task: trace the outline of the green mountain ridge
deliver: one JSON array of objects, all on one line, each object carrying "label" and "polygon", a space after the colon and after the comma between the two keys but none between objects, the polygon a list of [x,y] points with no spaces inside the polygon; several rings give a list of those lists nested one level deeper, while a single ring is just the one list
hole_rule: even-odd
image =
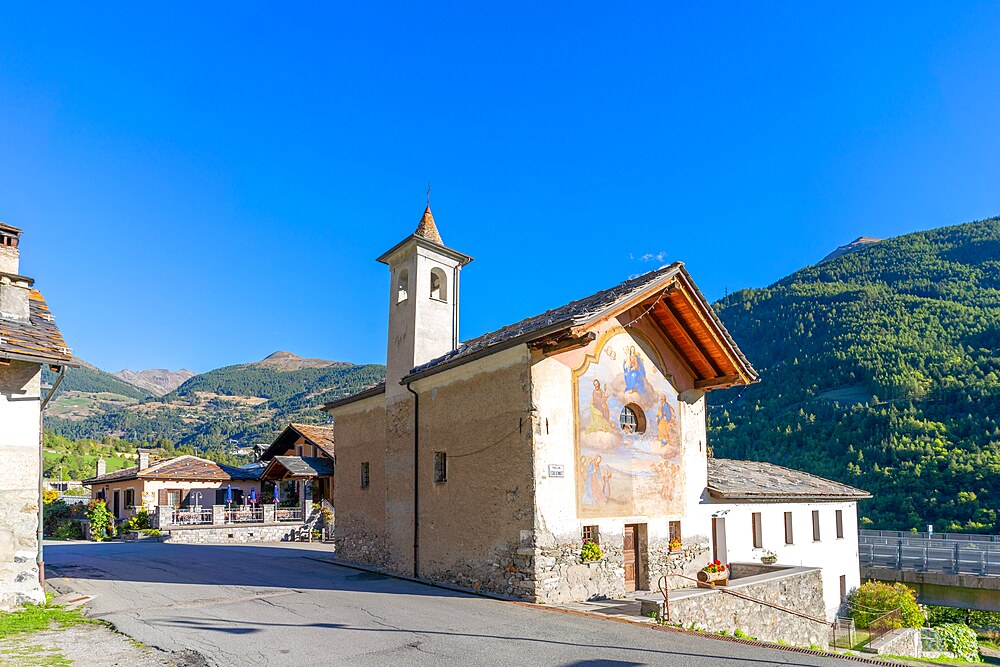
[{"label": "green mountain ridge", "polygon": [[879,241],[803,269],[768,287],[735,292],[714,305],[724,323],[761,374],[761,382],[742,391],[718,392],[710,397],[710,439],[716,456],[762,460],[801,469],[866,489],[875,497],[861,504],[862,525],[890,529],[921,529],[932,523],[937,531],[997,532],[1000,497],[1000,255],[1000,217]]}]

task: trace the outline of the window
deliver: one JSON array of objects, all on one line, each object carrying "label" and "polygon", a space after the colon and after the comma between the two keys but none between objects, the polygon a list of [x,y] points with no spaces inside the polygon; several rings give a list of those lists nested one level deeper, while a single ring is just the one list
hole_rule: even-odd
[{"label": "window", "polygon": [[360,482],[361,488],[368,488],[370,483],[370,473],[369,462],[362,462],[360,471],[361,475],[360,478]]},{"label": "window", "polygon": [[836,510],[835,514],[836,516],[836,537],[839,539],[844,539],[843,510]]},{"label": "window", "polygon": [[786,545],[790,545],[794,543],[793,536],[792,512],[784,512],[784,520],[785,542]]},{"label": "window", "polygon": [[406,269],[402,269],[398,274],[397,285],[397,304],[406,301],[408,297],[408,272]]},{"label": "window", "polygon": [[620,426],[623,431],[628,434],[640,434],[644,432],[646,428],[646,420],[644,414],[638,405],[631,403],[622,408],[619,419]]},{"label": "window", "polygon": [[668,531],[669,541],[681,540],[681,523],[678,519],[677,521],[669,521],[668,526]]},{"label": "window", "polygon": [[430,273],[430,298],[447,302],[447,278],[445,272],[439,268],[433,268]]},{"label": "window", "polygon": [[584,526],[582,532],[582,539],[584,542],[591,541],[596,544],[600,544],[599,537],[599,531],[598,526]]},{"label": "window", "polygon": [[752,519],[753,548],[762,548],[763,544],[762,536],[761,513],[759,512],[752,512]]},{"label": "window", "polygon": [[447,456],[445,452],[436,451],[434,454],[434,483],[443,483],[447,481]]},{"label": "window", "polygon": [[124,501],[125,507],[131,507],[135,506],[135,494],[134,489],[130,488],[126,488],[124,496]]},{"label": "window", "polygon": [[847,590],[846,575],[840,575],[839,579],[840,585],[840,597],[841,601],[847,600]]},{"label": "window", "polygon": [[813,541],[817,542],[821,540],[819,510],[812,510]]},{"label": "window", "polygon": [[181,490],[167,490],[167,505],[173,507],[179,507],[181,503]]}]

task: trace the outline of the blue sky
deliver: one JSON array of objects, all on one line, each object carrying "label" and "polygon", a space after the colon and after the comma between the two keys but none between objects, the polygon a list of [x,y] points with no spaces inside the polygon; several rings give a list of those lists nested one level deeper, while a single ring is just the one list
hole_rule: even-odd
[{"label": "blue sky", "polygon": [[1000,214],[1000,5],[987,3],[796,3],[690,8],[691,3],[437,3],[241,3],[2,5],[0,14],[0,220],[24,228],[22,272],[35,277],[76,354],[108,370],[186,367],[196,371],[258,359],[280,348],[308,356],[363,362],[383,362],[389,277],[375,258],[414,229],[423,210],[426,182],[433,182],[433,209],[446,244],[477,258],[463,273],[462,336],[467,338],[596,291],[666,262],[683,260],[710,299],[742,287],[765,286],[860,235],[886,237]]}]

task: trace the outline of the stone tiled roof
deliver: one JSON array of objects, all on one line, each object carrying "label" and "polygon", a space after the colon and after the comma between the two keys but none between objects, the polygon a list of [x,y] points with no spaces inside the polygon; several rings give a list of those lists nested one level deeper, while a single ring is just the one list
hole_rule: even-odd
[{"label": "stone tiled roof", "polygon": [[29,294],[29,321],[23,321],[0,319],[0,358],[10,355],[35,359],[45,362],[67,363],[72,361],[72,356],[55,322],[41,293],[32,289]]},{"label": "stone tiled roof", "polygon": [[302,436],[309,443],[314,445],[330,458],[334,458],[334,428],[331,426],[323,426],[295,423],[289,425]]},{"label": "stone tiled roof", "polygon": [[275,456],[263,474],[264,479],[280,479],[286,476],[280,473],[275,474],[278,466],[283,468],[293,477],[328,477],[334,475],[334,464],[332,460],[322,457]]},{"label": "stone tiled roof", "polygon": [[683,264],[675,262],[584,298],[506,326],[461,344],[454,351],[413,369],[411,374],[417,374],[439,365],[470,356],[489,348],[518,339],[526,338],[554,329],[585,323],[597,315],[638,294],[657,281],[672,277],[681,271]]},{"label": "stone tiled roof", "polygon": [[414,233],[414,235],[431,241],[440,245],[444,245],[441,237],[433,217],[429,204],[425,210],[419,223]]},{"label": "stone tiled roof", "polygon": [[818,500],[858,500],[872,497],[868,492],[804,472],[764,462],[711,458],[708,462],[708,492],[713,498],[727,500],[762,500],[777,501],[784,500],[795,501]]},{"label": "stone tiled roof", "polygon": [[137,465],[100,476],[84,480],[83,484],[90,485],[134,479],[161,479],[203,481],[257,480],[262,470],[243,468],[221,464],[195,456],[183,455],[183,456],[167,459],[153,463],[144,470],[139,471]]}]

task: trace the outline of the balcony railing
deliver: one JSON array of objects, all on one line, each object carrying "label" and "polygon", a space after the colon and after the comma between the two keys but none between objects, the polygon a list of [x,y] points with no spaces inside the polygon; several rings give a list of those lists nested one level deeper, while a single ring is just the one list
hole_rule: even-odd
[{"label": "balcony railing", "polygon": [[282,508],[280,507],[275,509],[275,520],[283,522],[302,522],[302,507],[286,508]]},{"label": "balcony railing", "polygon": [[170,517],[170,523],[173,525],[192,525],[213,524],[213,513],[211,508],[189,507],[191,508],[177,508],[172,510]]},{"label": "balcony railing", "polygon": [[228,524],[245,523],[263,523],[264,519],[264,507],[244,506],[233,508],[228,508],[224,510],[224,523]]}]

